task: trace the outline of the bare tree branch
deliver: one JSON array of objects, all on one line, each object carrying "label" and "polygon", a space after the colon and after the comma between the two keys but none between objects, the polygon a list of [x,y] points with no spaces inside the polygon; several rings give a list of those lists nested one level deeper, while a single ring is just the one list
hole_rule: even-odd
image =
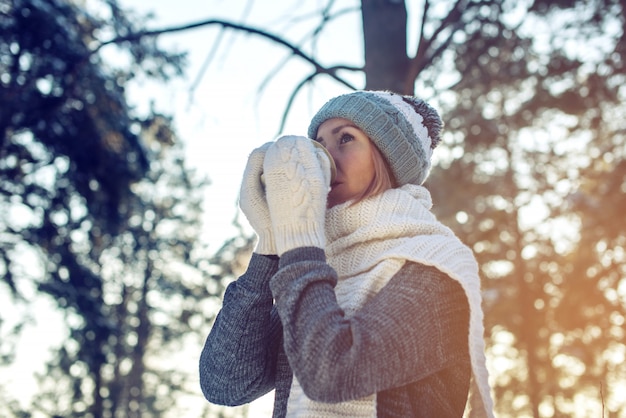
[{"label": "bare tree branch", "polygon": [[[427,12],[430,5],[428,1],[425,4],[422,23],[422,30],[420,34],[420,41],[418,44],[418,49],[415,56],[411,59],[406,80],[407,85],[412,86],[420,72],[425,68],[427,64],[426,60],[427,52],[431,47],[433,43],[439,36],[442,32],[452,24],[457,24],[462,15],[462,4],[466,3],[466,0],[457,0],[457,1],[446,17],[441,23],[429,39],[426,38],[423,30],[427,16]],[[441,44],[447,46],[452,38],[450,35],[447,41]],[[437,56],[434,53],[429,55],[431,59]],[[436,52],[438,53],[444,50],[440,47]],[[452,36],[458,28],[453,29],[451,34]]]},{"label": "bare tree branch", "polygon": [[[210,51],[191,86],[190,85],[189,92],[192,99],[195,90],[204,76],[205,73],[217,52],[219,47],[221,43],[227,28],[223,27],[219,34]],[[243,21],[247,18],[251,11],[253,6],[254,0],[249,0],[246,4],[245,8],[240,19]]]},{"label": "bare tree branch", "polygon": [[189,88],[190,97],[191,95],[192,97],[196,89],[203,77],[205,73],[217,52],[224,36],[226,29],[227,28],[223,28],[220,32],[218,36],[201,67],[194,81]]},{"label": "bare tree branch", "polygon": [[[422,23],[422,30],[416,54],[411,60],[408,74],[406,80],[407,86],[412,86],[415,80],[423,69],[430,65],[434,59],[442,53],[449,47],[453,40],[455,33],[463,27],[465,23],[462,18],[471,9],[476,9],[484,5],[490,5],[490,1],[485,1],[469,2],[466,0],[458,0],[430,38],[426,39],[423,32],[427,12],[430,2],[426,0]],[[432,49],[434,43],[447,28],[451,30],[445,40],[441,41],[437,47]]]},{"label": "bare tree branch", "polygon": [[417,45],[415,56],[411,59],[406,79],[405,80],[405,91],[412,91],[416,79],[421,69],[418,69],[416,63],[422,62],[424,59],[425,53],[428,47],[425,36],[425,27],[430,6],[430,1],[426,0],[424,4]]},{"label": "bare tree branch", "polygon": [[[304,86],[312,81],[316,76],[321,74],[317,72],[314,72],[302,80],[294,89],[289,99],[282,116],[280,125],[278,133],[280,134],[283,130],[289,113],[295,99],[298,93]],[[345,70],[356,70],[355,68],[349,67],[340,66],[336,66],[331,68],[332,71]],[[353,90],[357,90],[354,87]]]},{"label": "bare tree branch", "polygon": [[[329,16],[329,11],[336,0],[330,0],[321,13],[322,18],[320,22],[313,31],[305,35],[298,44],[299,49],[305,42],[310,41],[313,45],[312,50],[315,51],[316,41],[326,25],[330,22],[346,14],[352,13],[361,9],[356,7],[344,8]],[[257,90],[257,105],[260,97],[267,86],[278,73],[280,68],[281,68],[288,62],[291,57],[285,57],[267,75],[260,84],[260,86]],[[364,67],[338,66],[332,68],[353,71],[364,71]],[[294,22],[299,21],[300,18],[292,20]],[[318,16],[317,12],[314,16]],[[354,90],[356,88],[350,87]]]},{"label": "bare tree branch", "polygon": [[[316,46],[316,41],[327,24],[336,19],[346,14],[352,13],[360,10],[360,8],[352,7],[342,9],[330,15],[330,10],[335,3],[335,0],[329,0],[321,12],[317,12],[312,15],[316,17],[321,16],[319,24],[310,32],[303,36],[296,47],[300,48],[307,42],[311,42],[313,54],[315,54]],[[318,73],[316,72],[302,80],[292,93],[285,109],[284,110],[279,128],[278,135],[283,130],[291,107],[299,91],[315,77]],[[280,69],[289,61],[291,57],[286,57],[275,66],[273,70],[268,72],[266,76],[261,82],[257,91],[256,104],[258,104],[264,91],[272,80],[278,75]],[[332,70],[364,71],[364,67],[336,66]],[[302,20],[310,18],[307,14],[290,20],[291,23],[296,23]],[[354,90],[356,88],[347,86]]]},{"label": "bare tree branch", "polygon": [[278,133],[281,133],[283,131],[286,121],[288,115],[297,94],[305,85],[313,80],[318,73],[312,73],[304,79],[295,87],[290,96],[287,104],[283,113],[279,127]]},{"label": "bare tree branch", "polygon": [[189,24],[160,29],[137,32],[125,36],[117,37],[101,43],[91,53],[96,53],[103,47],[107,45],[139,40],[144,37],[155,37],[167,33],[171,33],[184,31],[212,25],[216,25],[256,35],[283,46],[290,50],[292,54],[301,58],[313,66],[316,74],[326,74],[340,83],[352,89],[357,89],[350,83],[336,74],[336,69],[324,67],[313,58],[306,54],[298,47],[278,36],[263,30],[248,26],[217,19],[210,19]]},{"label": "bare tree branch", "polygon": [[415,68],[415,76],[421,72],[425,68],[432,63],[435,58],[443,53],[449,47],[453,40],[455,32],[464,24],[460,21],[456,21],[447,38],[436,47],[431,53],[427,53],[427,50],[423,51],[423,58],[419,61],[415,61],[416,65],[411,67],[412,69]]}]

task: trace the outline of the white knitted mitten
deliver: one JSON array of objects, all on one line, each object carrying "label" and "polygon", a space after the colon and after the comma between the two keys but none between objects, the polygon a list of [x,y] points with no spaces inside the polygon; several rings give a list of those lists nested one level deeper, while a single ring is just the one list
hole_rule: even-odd
[{"label": "white knitted mitten", "polygon": [[315,146],[310,139],[300,136],[283,136],[267,149],[264,164],[264,173],[268,203],[278,255],[295,248],[309,246],[324,248],[326,243],[324,227],[326,205],[330,179],[330,163],[324,151]]},{"label": "white knitted mitten", "polygon": [[263,163],[267,150],[273,143],[269,142],[252,151],[248,159],[244,173],[240,191],[239,205],[246,217],[258,236],[258,241],[254,251],[259,254],[272,255],[277,253],[272,231],[272,227],[271,220],[263,186],[261,182],[261,175],[263,171]]}]

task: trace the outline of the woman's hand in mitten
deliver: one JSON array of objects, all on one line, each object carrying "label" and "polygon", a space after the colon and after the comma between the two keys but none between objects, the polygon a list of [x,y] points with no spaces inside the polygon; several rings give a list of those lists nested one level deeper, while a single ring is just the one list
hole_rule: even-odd
[{"label": "woman's hand in mitten", "polygon": [[274,142],[269,142],[252,151],[248,159],[244,173],[240,191],[239,205],[246,217],[258,236],[258,241],[254,252],[259,254],[272,255],[277,253],[272,232],[272,225],[263,185],[261,181],[261,176],[263,172],[263,163],[267,150]]},{"label": "woman's hand in mitten", "polygon": [[278,256],[293,248],[308,246],[324,248],[326,242],[324,228],[326,205],[330,179],[330,164],[322,151],[318,150],[309,138],[298,136],[283,136],[267,149],[264,164],[264,171],[267,197]]}]

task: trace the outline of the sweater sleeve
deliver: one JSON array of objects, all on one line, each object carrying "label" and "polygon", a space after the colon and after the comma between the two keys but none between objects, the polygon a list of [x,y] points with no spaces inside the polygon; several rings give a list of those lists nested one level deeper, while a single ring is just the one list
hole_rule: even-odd
[{"label": "sweater sleeve", "polygon": [[233,406],[249,403],[273,389],[275,384],[277,354],[282,343],[282,330],[277,313],[273,307],[273,299],[269,287],[269,279],[278,269],[278,257],[253,254],[247,270],[240,278],[229,285],[225,293],[222,307],[208,336],[201,354],[199,367],[201,388],[208,401],[218,404]]},{"label": "sweater sleeve", "polygon": [[323,249],[309,247],[292,250],[281,257],[279,270],[271,280],[270,285],[283,326],[285,350],[294,373],[308,397],[321,402],[343,402],[417,382],[450,368],[468,365],[468,341],[469,307],[463,291],[459,284],[435,268],[408,262],[380,292],[369,300],[351,317],[346,317],[336,300],[334,288],[337,282],[336,272],[326,263]]}]

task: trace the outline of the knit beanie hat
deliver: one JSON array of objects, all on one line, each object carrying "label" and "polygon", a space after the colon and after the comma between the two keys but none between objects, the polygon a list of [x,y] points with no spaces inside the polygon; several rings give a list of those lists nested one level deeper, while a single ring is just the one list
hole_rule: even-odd
[{"label": "knit beanie hat", "polygon": [[308,129],[308,137],[315,139],[319,126],[325,121],[332,118],[344,118],[350,120],[372,140],[387,160],[399,185],[412,184],[421,185],[426,179],[430,171],[432,151],[440,141],[440,134],[443,123],[436,110],[422,100],[412,96],[405,96],[385,91],[358,91],[336,97],[327,102],[312,119]]}]

